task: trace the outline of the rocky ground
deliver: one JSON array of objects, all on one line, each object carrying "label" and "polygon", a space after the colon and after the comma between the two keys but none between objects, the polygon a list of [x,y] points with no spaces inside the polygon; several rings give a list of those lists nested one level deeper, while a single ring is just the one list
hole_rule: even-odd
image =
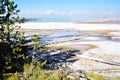
[{"label": "rocky ground", "polygon": [[[98,29],[82,30],[78,29],[79,30],[64,29],[35,29],[29,29],[23,30],[26,32],[25,36],[33,35],[34,33],[40,35],[47,46],[48,47],[53,51],[49,52],[49,58],[47,55],[47,58],[63,65],[67,65],[70,68],[76,71],[81,70],[88,72],[94,72],[105,75],[110,76],[120,76],[120,38],[120,29],[117,25],[117,29],[111,28],[112,29],[108,28]],[[71,50],[72,48],[72,52]],[[66,34],[63,34],[64,33]],[[57,62],[58,61],[60,62]]]},{"label": "rocky ground", "polygon": [[[73,58],[78,59],[75,62],[70,65],[71,68],[75,70],[79,70],[92,71],[96,71],[100,73],[102,73],[106,75],[113,76],[120,76],[120,58],[119,60],[120,54],[120,36],[119,31],[113,32],[109,32],[108,30],[108,33],[104,34],[100,34],[99,32],[99,35],[103,36],[107,36],[110,38],[108,39],[107,39],[99,37],[93,36],[95,37],[91,36],[86,36],[81,38],[75,39],[71,41],[71,40],[69,41],[56,44],[51,45],[54,46],[58,46],[69,47],[79,50],[79,53],[81,54],[75,54],[77,55]],[[60,40],[58,37],[58,40],[56,39],[55,41],[59,41]],[[117,37],[117,39],[113,38],[116,37]],[[94,34],[96,33],[94,32],[93,32]],[[80,33],[83,34],[85,33]],[[115,34],[110,34],[113,33]],[[115,35],[116,34],[118,35]]]}]

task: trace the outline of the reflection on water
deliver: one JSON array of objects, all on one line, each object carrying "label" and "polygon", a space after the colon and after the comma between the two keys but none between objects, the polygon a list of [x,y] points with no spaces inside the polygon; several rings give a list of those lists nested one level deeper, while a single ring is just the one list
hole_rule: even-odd
[{"label": "reflection on water", "polygon": [[51,35],[46,37],[45,37],[41,39],[42,42],[46,42],[51,41],[57,38],[61,38],[65,37],[66,39],[67,40],[68,40],[67,37],[74,37],[74,38],[78,36],[79,36],[79,34],[73,30],[59,30],[55,32]]},{"label": "reflection on water", "polygon": [[73,30],[61,30],[54,32],[52,35],[45,37],[41,39],[41,42],[60,42],[73,40],[78,39],[82,39],[88,37],[92,37],[93,39],[96,38],[104,40],[111,40],[111,38],[107,36],[100,35],[90,34],[80,34]]}]

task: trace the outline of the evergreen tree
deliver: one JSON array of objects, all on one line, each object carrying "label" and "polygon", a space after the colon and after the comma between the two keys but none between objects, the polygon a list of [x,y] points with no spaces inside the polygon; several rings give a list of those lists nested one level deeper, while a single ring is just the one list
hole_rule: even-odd
[{"label": "evergreen tree", "polygon": [[7,0],[0,0],[0,73],[7,72],[17,71],[21,71],[22,70],[22,66],[24,61],[24,51],[22,49],[25,42],[24,35],[24,33],[19,31],[20,27],[21,26],[16,25],[18,24],[26,22],[24,18],[20,18],[18,15],[18,13],[21,11],[16,9],[17,7],[17,5],[13,2],[15,1]]}]

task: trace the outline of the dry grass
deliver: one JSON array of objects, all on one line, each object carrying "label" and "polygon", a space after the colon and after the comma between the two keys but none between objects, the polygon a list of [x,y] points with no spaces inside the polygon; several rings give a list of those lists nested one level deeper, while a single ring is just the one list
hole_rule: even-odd
[{"label": "dry grass", "polygon": [[86,75],[92,79],[95,80],[106,80],[107,78],[107,76],[102,75],[91,72],[87,72]]},{"label": "dry grass", "polygon": [[92,72],[86,72],[86,74],[90,79],[95,80],[120,80],[120,77],[111,77],[100,74]]},{"label": "dry grass", "polygon": [[46,71],[41,69],[39,65],[33,66],[35,65],[29,64],[25,64],[24,67],[24,71],[21,77],[19,73],[16,73],[6,78],[5,80],[78,80],[76,76],[77,75],[72,76],[72,78],[67,77],[70,75],[67,75],[65,68],[61,68],[61,69],[57,71],[53,71],[47,72]]}]

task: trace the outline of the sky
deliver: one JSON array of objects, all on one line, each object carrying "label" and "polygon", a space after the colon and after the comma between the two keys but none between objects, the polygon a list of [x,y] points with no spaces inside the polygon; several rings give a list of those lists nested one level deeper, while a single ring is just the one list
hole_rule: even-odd
[{"label": "sky", "polygon": [[93,21],[105,19],[119,19],[120,17],[120,0],[14,0],[17,5],[18,3],[18,9],[19,9],[22,11],[18,14],[20,15],[27,18],[38,18],[44,21],[69,21],[67,22],[72,21]]}]

